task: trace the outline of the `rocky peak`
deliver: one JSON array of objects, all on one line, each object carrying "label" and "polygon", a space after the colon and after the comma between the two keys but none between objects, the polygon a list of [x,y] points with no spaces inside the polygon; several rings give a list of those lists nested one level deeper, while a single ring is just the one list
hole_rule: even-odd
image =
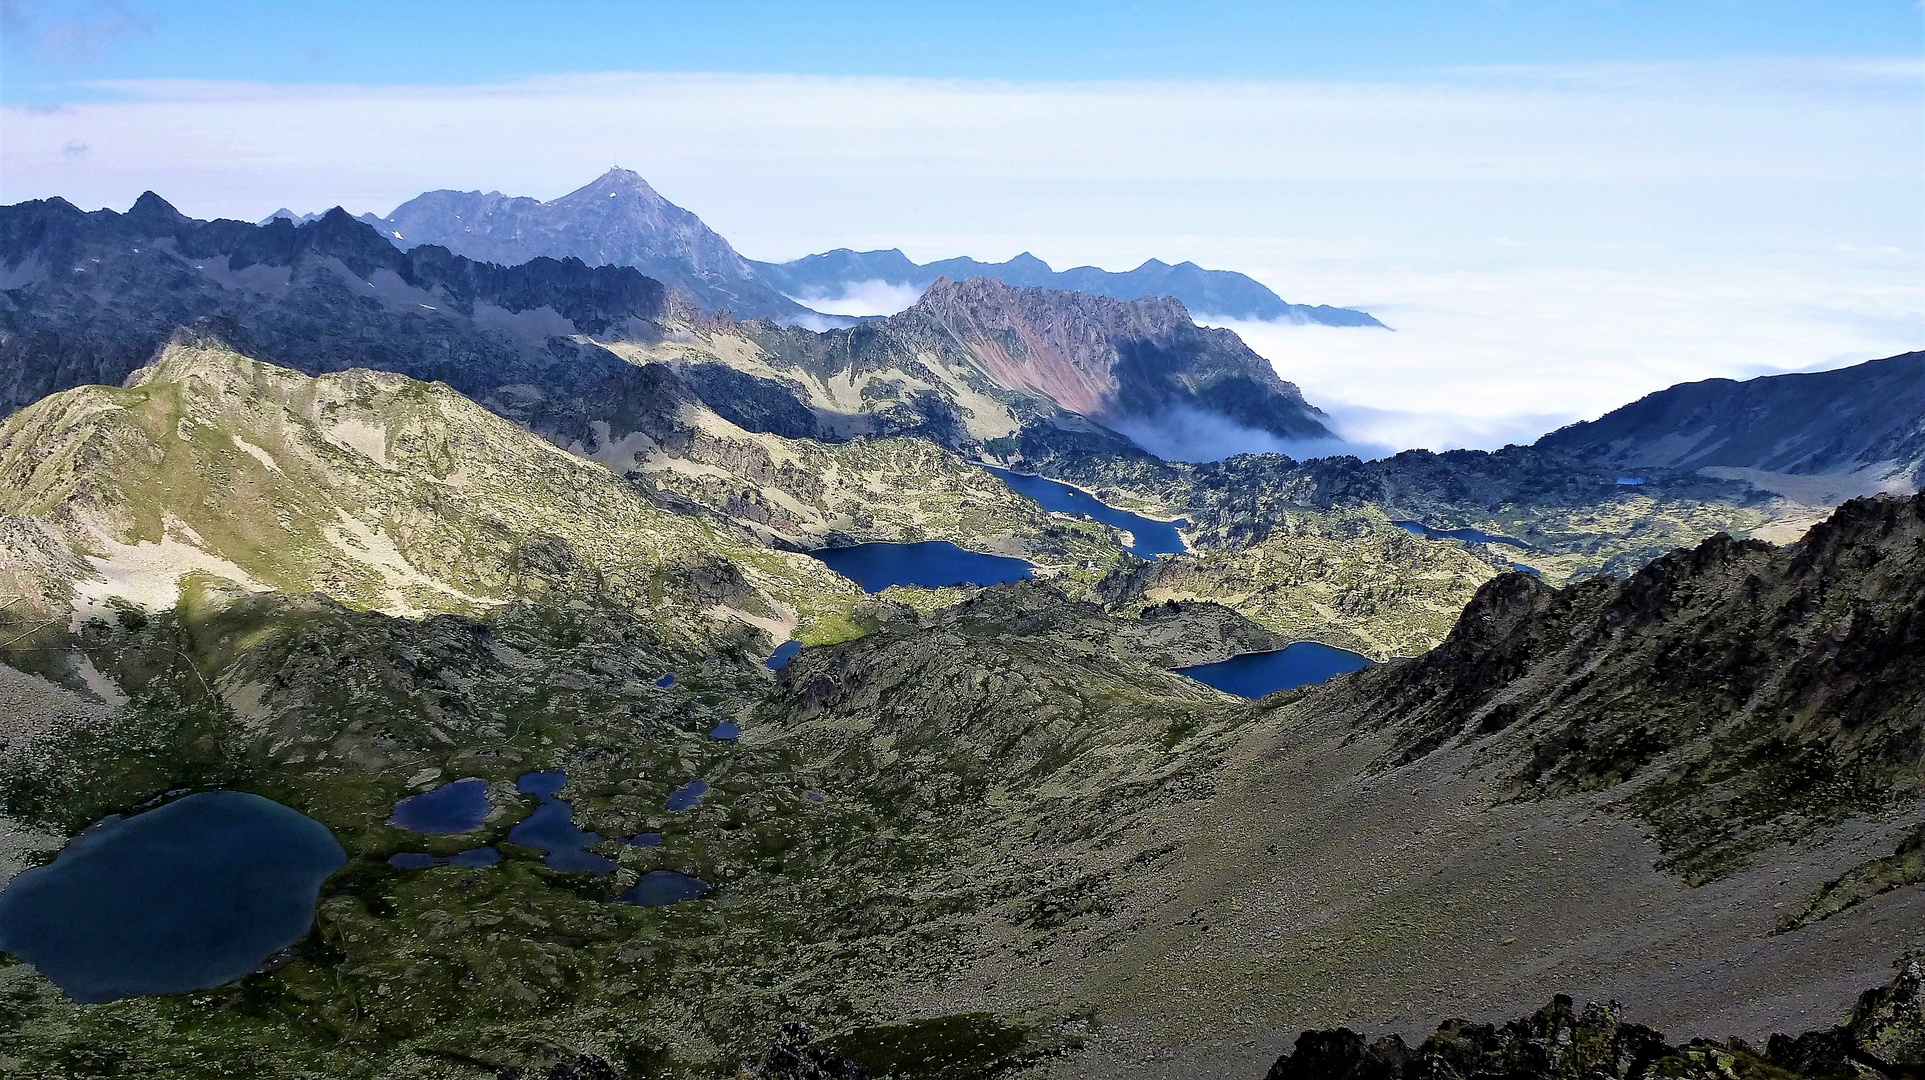
[{"label": "rocky peak", "polygon": [[631,266],[687,294],[708,311],[726,308],[743,317],[792,318],[806,310],[762,281],[753,267],[695,214],[665,199],[635,171],[614,167],[587,185],[552,200],[445,190],[425,193],[397,207],[387,218],[364,218],[396,245],[409,250],[432,244],[472,259],[514,266],[539,257],[580,259],[586,266]]},{"label": "rocky peak", "polygon": [[149,189],[143,192],[124,216],[125,222],[144,235],[157,237],[172,235],[190,220],[169,203]]}]

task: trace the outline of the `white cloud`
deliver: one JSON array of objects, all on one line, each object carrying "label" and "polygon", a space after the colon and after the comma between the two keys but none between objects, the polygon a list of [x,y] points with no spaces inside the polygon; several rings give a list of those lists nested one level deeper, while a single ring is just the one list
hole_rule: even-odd
[{"label": "white cloud", "polygon": [[1219,460],[1237,454],[1281,453],[1297,459],[1352,454],[1379,456],[1372,448],[1350,444],[1340,439],[1288,440],[1257,429],[1246,428],[1222,416],[1185,405],[1176,405],[1158,416],[1135,418],[1110,425],[1142,448],[1165,460],[1198,462]]},{"label": "white cloud", "polygon": [[908,285],[899,285],[873,279],[846,283],[840,291],[832,294],[794,296],[790,299],[823,313],[846,316],[893,315],[914,304],[920,297],[922,290]]},{"label": "white cloud", "polygon": [[1898,262],[1832,256],[1789,271],[1723,263],[1633,271],[1592,268],[1532,268],[1441,271],[1391,269],[1372,263],[1327,263],[1321,278],[1381,317],[1396,332],[1222,320],[1330,414],[1339,433],[1353,442],[1400,448],[1492,447],[1529,440],[1564,423],[1587,419],[1674,383],[1717,377],[1736,378],[1835,367],[1925,346],[1925,312],[1914,259]]}]

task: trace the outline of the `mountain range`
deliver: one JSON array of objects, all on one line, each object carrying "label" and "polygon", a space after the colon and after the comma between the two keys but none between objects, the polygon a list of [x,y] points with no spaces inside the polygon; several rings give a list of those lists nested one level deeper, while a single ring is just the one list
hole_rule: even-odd
[{"label": "mountain range", "polygon": [[1086,265],[1058,272],[1027,251],[999,264],[962,257],[917,264],[896,249],[861,252],[839,249],[780,263],[753,263],[760,275],[788,295],[809,301],[838,298],[867,283],[925,290],[938,279],[990,278],[1014,285],[1068,290],[1128,300],[1157,296],[1175,297],[1200,317],[1271,321],[1350,327],[1384,327],[1369,313],[1326,305],[1290,304],[1260,283],[1242,273],[1204,269],[1188,261],[1173,266],[1152,258],[1131,271],[1113,272]]},{"label": "mountain range", "polygon": [[434,190],[403,203],[386,217],[360,216],[403,250],[433,244],[475,261],[514,265],[542,256],[578,259],[590,266],[633,266],[671,289],[681,289],[706,310],[726,309],[741,318],[768,318],[793,322],[811,313],[767,283],[756,267],[692,213],[664,199],[639,174],[616,167],[584,187],[551,201],[493,193]]},{"label": "mountain range", "polygon": [[635,269],[539,257],[511,268],[475,261],[428,243],[403,252],[339,210],[303,225],[277,218],[265,225],[188,219],[150,192],[127,213],[81,212],[59,199],[0,208],[0,262],[7,272],[0,350],[0,409],[14,410],[55,391],[86,383],[116,383],[152,358],[178,327],[218,322],[218,335],[251,357],[315,373],[362,365],[444,382],[499,413],[565,442],[664,434],[672,410],[696,398],[745,429],[837,439],[859,435],[918,434],[965,453],[1010,455],[1023,437],[1136,453],[1117,426],[1151,437],[1175,424],[1217,424],[1277,439],[1328,438],[1319,413],[1231,332],[1196,328],[1180,304],[1164,299],[1125,302],[1058,291],[1013,289],[984,279],[945,287],[899,316],[856,328],[818,332],[706,315]]},{"label": "mountain range", "polygon": [[[837,297],[864,283],[877,282],[924,291],[938,279],[992,278],[1014,285],[1073,291],[1126,300],[1173,296],[1191,310],[1214,318],[1259,319],[1338,326],[1382,326],[1373,316],[1351,309],[1285,303],[1265,286],[1241,273],[1201,269],[1189,261],[1173,266],[1151,258],[1133,271],[1117,273],[1086,266],[1058,272],[1026,253],[1001,264],[962,258],[917,265],[895,250],[858,253],[844,249],[776,264],[746,259],[695,214],[666,200],[635,172],[614,167],[588,185],[549,201],[492,192],[437,190],[412,198],[384,217],[368,213],[359,216],[404,251],[428,243],[473,260],[515,265],[537,257],[576,258],[590,266],[629,265],[685,294],[706,311],[726,310],[738,319],[763,319],[818,328],[846,323],[846,319],[818,314],[804,306],[810,298]],[[260,224],[284,218],[298,225],[321,217],[279,209]]]}]

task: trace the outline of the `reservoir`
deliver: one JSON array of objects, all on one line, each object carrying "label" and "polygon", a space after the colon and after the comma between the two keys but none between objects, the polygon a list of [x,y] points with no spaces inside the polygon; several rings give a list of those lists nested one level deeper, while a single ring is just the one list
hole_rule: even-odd
[{"label": "reservoir", "polygon": [[1222,662],[1177,669],[1179,673],[1226,692],[1253,699],[1282,690],[1325,681],[1332,677],[1369,666],[1373,661],[1360,654],[1314,642],[1295,642],[1282,650],[1241,655]]},{"label": "reservoir", "polygon": [[982,467],[1004,481],[1011,489],[1036,501],[1047,510],[1085,517],[1129,532],[1133,539],[1125,548],[1140,558],[1152,560],[1161,555],[1182,553],[1188,550],[1178,531],[1189,524],[1186,520],[1162,521],[1112,507],[1084,491],[1059,481],[991,466]]},{"label": "reservoir", "polygon": [[873,542],[848,547],[819,549],[808,553],[843,576],[855,581],[866,592],[877,593],[893,585],[909,585],[933,588],[961,585],[985,586],[1022,580],[1031,576],[1034,566],[1023,559],[970,552],[944,540],[912,543]]},{"label": "reservoir", "polygon": [[345,852],[326,826],[272,800],[241,792],[215,791],[190,795],[128,819],[109,818],[75,837],[51,864],[23,871],[0,896],[0,947],[31,964],[76,1002],[99,1003],[134,995],[179,993],[224,985],[253,971],[270,955],[302,938],[313,923],[320,884],[346,862]]}]

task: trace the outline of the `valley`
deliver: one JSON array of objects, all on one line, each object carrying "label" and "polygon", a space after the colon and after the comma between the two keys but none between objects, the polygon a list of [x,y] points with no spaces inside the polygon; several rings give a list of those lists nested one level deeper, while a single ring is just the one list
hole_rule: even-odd
[{"label": "valley", "polygon": [[[124,215],[45,199],[0,210],[0,1010],[0,1065],[19,1077],[826,1077],[848,1057],[877,1077],[1341,1076],[1367,1053],[1392,1073],[1449,1017],[1579,1024],[1546,1000],[1617,1001],[1677,1061],[1738,1076],[1835,1076],[1850,1041],[1860,1077],[1911,1075],[1867,1048],[1925,1038],[1902,964],[1925,947],[1918,832],[1925,793],[1925,495],[1919,495],[1925,353],[1809,375],[1679,386],[1526,446],[1361,458],[1247,453],[1199,463],[1157,457],[1154,433],[1184,416],[1311,446],[1336,439],[1329,417],[1231,332],[1198,326],[1182,300],[936,276],[901,314],[808,330],[727,242],[629,173],[555,202],[433,191],[383,219],[195,221],[149,192]],[[312,842],[285,841],[288,915],[98,939],[101,868],[147,875],[161,922],[232,872],[198,825],[167,841],[165,873],[113,862],[132,840],[234,805],[254,808]],[[1664,1044],[1831,1030],[1863,991],[1892,986],[1847,1033],[1757,1052]],[[176,947],[132,977],[110,965],[173,933]],[[216,938],[236,954],[201,968],[180,959]]]}]

